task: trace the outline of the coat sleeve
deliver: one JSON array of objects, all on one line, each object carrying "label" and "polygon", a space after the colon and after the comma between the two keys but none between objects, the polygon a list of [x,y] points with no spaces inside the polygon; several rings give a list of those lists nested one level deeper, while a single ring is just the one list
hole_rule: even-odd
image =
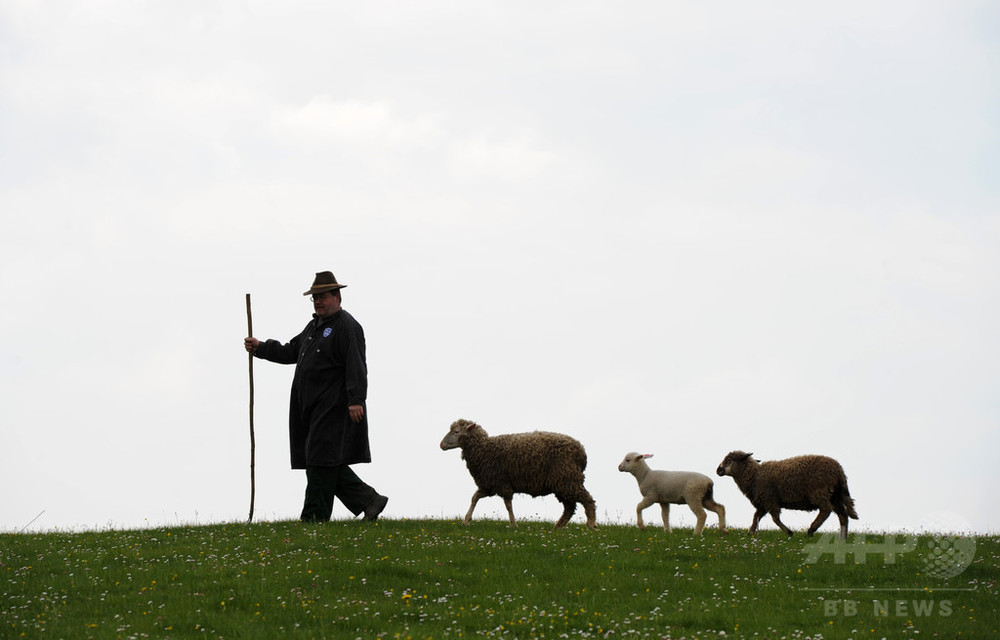
[{"label": "coat sleeve", "polygon": [[346,341],[345,350],[345,370],[347,398],[348,405],[364,405],[367,397],[367,371],[365,351],[365,340],[362,327],[355,323],[351,323],[349,330],[344,333]]},{"label": "coat sleeve", "polygon": [[259,358],[281,364],[296,364],[298,357],[299,345],[301,334],[287,343],[282,345],[279,341],[273,339],[269,339],[260,343],[254,355]]}]

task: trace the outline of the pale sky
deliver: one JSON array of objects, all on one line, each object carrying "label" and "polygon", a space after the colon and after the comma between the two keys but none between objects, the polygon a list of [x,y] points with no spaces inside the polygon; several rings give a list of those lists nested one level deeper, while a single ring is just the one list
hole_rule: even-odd
[{"label": "pale sky", "polygon": [[[602,523],[633,523],[639,489],[616,465],[629,450],[654,454],[650,466],[711,474],[732,528],[747,528],[753,511],[732,480],[713,475],[726,452],[741,448],[766,461],[810,452],[833,456],[843,464],[861,517],[854,530],[918,530],[932,513],[949,512],[980,533],[1000,531],[1000,329],[1000,7],[994,2],[496,2],[44,2],[0,0],[0,331],[0,531],[119,528],[245,520],[250,495],[246,293],[252,293],[255,336],[288,341],[310,320],[311,306],[303,295],[317,271],[332,270],[344,284],[344,306],[366,328],[372,463],[355,469],[389,499],[386,518],[459,518],[475,489],[458,451],[441,452],[437,446],[452,420],[472,418],[494,434],[543,429],[574,435],[589,451],[587,483]],[[306,479],[288,463],[287,404],[292,368],[255,360],[256,520],[297,519]],[[562,509],[555,498],[520,497],[513,503],[518,518],[554,521]],[[481,500],[476,516],[505,518],[502,499]],[[801,531],[814,515],[788,511],[784,522]],[[692,515],[678,505],[673,525],[692,526]]]}]

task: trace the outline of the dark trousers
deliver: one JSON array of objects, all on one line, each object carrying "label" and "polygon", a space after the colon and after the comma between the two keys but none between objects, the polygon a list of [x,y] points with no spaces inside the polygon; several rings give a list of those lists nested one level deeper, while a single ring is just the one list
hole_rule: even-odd
[{"label": "dark trousers", "polygon": [[375,490],[360,479],[348,465],[333,467],[306,467],[307,483],[304,504],[300,520],[305,522],[312,521],[324,522],[330,520],[333,508],[334,498],[338,498],[356,517],[373,501],[377,494]]}]

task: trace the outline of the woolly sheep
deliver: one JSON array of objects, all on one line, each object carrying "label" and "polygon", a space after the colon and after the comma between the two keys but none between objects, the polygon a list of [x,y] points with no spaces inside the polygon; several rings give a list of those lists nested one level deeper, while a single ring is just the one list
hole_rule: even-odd
[{"label": "woolly sheep", "polygon": [[480,425],[468,420],[461,419],[454,422],[440,444],[442,450],[462,448],[462,456],[477,486],[464,521],[468,525],[479,498],[498,495],[503,498],[512,526],[516,526],[511,500],[515,493],[525,493],[535,497],[554,494],[564,507],[564,512],[556,524],[555,529],[565,526],[575,511],[577,501],[584,506],[588,527],[596,529],[595,501],[584,487],[584,472],[587,462],[586,450],[578,440],[563,434],[537,431],[528,433],[506,434],[490,437]]},{"label": "woolly sheep", "polygon": [[719,520],[719,531],[726,534],[725,507],[713,499],[713,479],[698,472],[651,470],[645,460],[653,454],[640,454],[636,452],[629,452],[618,466],[619,471],[631,473],[636,479],[643,498],[636,507],[637,522],[640,529],[645,528],[641,511],[656,503],[660,504],[664,531],[670,532],[669,519],[670,504],[687,504],[698,519],[693,534],[701,535],[707,518],[706,509],[716,513]]},{"label": "woolly sheep", "polygon": [[752,453],[735,450],[727,455],[717,469],[718,476],[730,475],[734,479],[738,487],[756,509],[749,532],[752,536],[756,532],[761,516],[769,512],[772,519],[789,537],[794,533],[780,521],[779,516],[782,508],[807,511],[820,510],[807,532],[811,537],[833,511],[840,519],[840,532],[843,539],[847,539],[848,517],[858,519],[848,488],[846,476],[840,463],[829,457],[818,455],[804,455],[781,460],[760,463],[751,457]]}]

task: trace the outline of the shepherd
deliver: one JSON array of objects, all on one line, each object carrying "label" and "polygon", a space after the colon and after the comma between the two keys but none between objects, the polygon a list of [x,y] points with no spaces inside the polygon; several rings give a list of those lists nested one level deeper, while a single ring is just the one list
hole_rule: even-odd
[{"label": "shepherd", "polygon": [[341,290],[348,285],[338,283],[332,271],[317,272],[312,287],[302,295],[310,296],[314,310],[313,317],[300,334],[284,344],[272,339],[261,341],[252,336],[245,338],[245,349],[255,357],[281,364],[295,364],[290,400],[289,423],[291,469],[305,469],[307,482],[303,507],[300,518],[304,522],[324,522],[330,520],[335,496],[356,516],[363,514],[364,521],[376,521],[389,500],[358,477],[349,465],[371,462],[367,414],[367,371],[364,333],[361,325],[342,306]]}]

